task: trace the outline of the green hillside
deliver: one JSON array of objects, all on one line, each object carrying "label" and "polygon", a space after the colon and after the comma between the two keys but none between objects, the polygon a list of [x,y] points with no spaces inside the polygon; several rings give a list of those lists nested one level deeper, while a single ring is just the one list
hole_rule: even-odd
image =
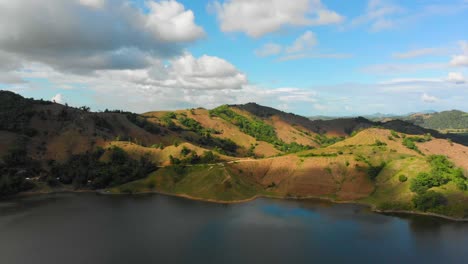
[{"label": "green hillside", "polygon": [[452,137],[404,121],[374,122],[361,118],[312,121],[302,117],[254,104],[229,106],[225,105],[211,110],[199,109],[188,109],[171,112],[152,112],[141,115],[118,110],[93,113],[86,107],[75,108],[50,102],[27,99],[13,93],[0,91],[0,191],[0,198],[18,194],[69,191],[98,191],[103,193],[130,194],[155,192],[217,202],[245,201],[260,196],[280,198],[322,198],[331,200],[366,203],[378,210],[399,210],[434,213],[459,218],[468,218],[468,147],[457,143]]}]

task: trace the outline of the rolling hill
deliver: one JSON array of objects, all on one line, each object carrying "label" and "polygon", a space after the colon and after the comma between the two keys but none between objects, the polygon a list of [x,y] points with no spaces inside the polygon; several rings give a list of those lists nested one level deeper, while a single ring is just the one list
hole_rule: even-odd
[{"label": "rolling hill", "polygon": [[251,103],[243,105],[225,105],[209,110],[201,108],[172,111],[160,111],[137,114],[118,110],[93,113],[87,107],[75,108],[45,101],[28,99],[7,91],[0,91],[0,197],[21,193],[96,190],[105,193],[140,193],[155,192],[219,202],[231,202],[248,200],[260,196],[283,198],[321,198],[336,201],[349,201],[369,204],[377,210],[397,210],[432,213],[459,218],[468,218],[468,153],[464,137],[444,134],[403,121],[375,122],[361,117],[311,121],[304,117]]}]

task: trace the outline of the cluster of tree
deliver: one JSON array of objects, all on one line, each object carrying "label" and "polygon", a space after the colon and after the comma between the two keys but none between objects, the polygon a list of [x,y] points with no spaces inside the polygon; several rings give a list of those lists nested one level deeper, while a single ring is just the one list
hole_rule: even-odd
[{"label": "cluster of tree", "polygon": [[460,190],[467,190],[467,185],[468,181],[464,175],[462,170],[458,168],[450,161],[445,156],[437,155],[433,155],[428,157],[428,161],[431,165],[431,170],[429,173],[425,172],[420,173],[411,181],[410,190],[416,193],[421,194],[433,187],[438,187],[446,184],[452,181],[455,183]]},{"label": "cluster of tree", "polygon": [[239,146],[235,142],[231,141],[233,140],[214,137],[210,136],[213,134],[220,134],[220,132],[214,129],[208,128],[204,128],[199,122],[194,119],[181,115],[178,120],[187,130],[195,133],[200,137],[196,139],[189,137],[186,139],[200,145],[205,146],[212,147],[218,152],[224,154],[235,155],[236,152]]},{"label": "cluster of tree", "polygon": [[33,106],[37,104],[51,104],[51,102],[41,100],[37,100],[24,98],[18,95],[11,92],[5,91],[0,91],[0,130],[4,130],[26,135],[32,137],[37,135],[37,131],[30,127],[30,121],[37,112]]},{"label": "cluster of tree", "polygon": [[282,141],[278,141],[280,142],[276,142],[275,147],[279,150],[286,153],[295,153],[307,150],[313,149],[313,147],[312,146],[304,145],[294,142],[290,143],[286,143]]},{"label": "cluster of tree", "polygon": [[299,155],[299,157],[305,157],[303,158],[312,157],[336,157],[339,155],[336,153],[306,153],[308,154]]},{"label": "cluster of tree", "polygon": [[415,207],[421,210],[425,211],[436,207],[445,204],[446,200],[442,194],[429,190],[430,188],[442,186],[452,181],[455,183],[460,190],[467,190],[467,186],[468,180],[463,174],[462,170],[458,168],[444,156],[438,155],[428,156],[428,160],[431,165],[431,170],[429,173],[423,172],[419,173],[416,178],[413,179],[410,184],[410,190],[417,194],[413,200]]},{"label": "cluster of tree", "polygon": [[186,148],[182,148],[181,154],[185,157],[181,159],[174,157],[171,154],[170,159],[170,161],[172,165],[188,165],[203,164],[207,164],[214,163],[219,161],[219,157],[216,155],[211,151],[205,151],[201,156],[199,155],[194,151],[190,150]]},{"label": "cluster of tree", "polygon": [[27,153],[24,147],[21,147],[10,150],[8,154],[3,157],[3,161],[0,161],[0,197],[15,194],[19,192],[29,190],[35,186],[30,179],[35,176],[40,174],[41,170],[40,164],[36,161],[27,156]]},{"label": "cluster of tree", "polygon": [[317,134],[314,139],[319,144],[324,147],[332,145],[345,139],[344,137],[328,137],[324,134]]},{"label": "cluster of tree", "polygon": [[382,170],[385,168],[386,164],[385,162],[381,162],[381,163],[377,165],[373,165],[369,163],[368,165],[367,172],[368,176],[373,180],[375,180]]},{"label": "cluster of tree", "polygon": [[166,127],[170,130],[175,131],[177,131],[181,129],[174,123],[173,119],[177,118],[176,117],[176,114],[173,112],[168,112],[170,113],[166,113],[161,119],[161,120],[165,127]]},{"label": "cluster of tree", "polygon": [[139,127],[145,130],[150,133],[157,134],[159,134],[161,131],[160,127],[156,124],[149,121],[144,117],[133,113],[127,112],[126,115],[127,119],[134,124]]},{"label": "cluster of tree", "polygon": [[420,136],[409,137],[405,137],[402,142],[403,145],[408,148],[414,150],[419,153],[421,153],[421,152],[415,143],[417,142],[421,143],[423,142],[427,142],[432,140],[432,136],[429,134],[427,134],[422,137]]},{"label": "cluster of tree", "polygon": [[61,164],[54,162],[50,163],[51,168],[50,175],[47,180],[50,185],[55,185],[59,183],[66,184],[72,184],[76,189],[85,188],[98,189],[120,185],[132,181],[143,178],[156,169],[156,167],[148,158],[144,156],[138,159],[133,159],[122,149],[117,147],[113,147],[107,151],[108,160],[103,162],[102,158],[106,151],[100,148],[91,153],[87,153],[74,155],[66,162]]},{"label": "cluster of tree", "polygon": [[214,129],[210,128],[205,128],[197,121],[195,119],[189,118],[185,116],[178,117],[178,121],[183,125],[189,130],[201,135],[205,136],[213,134],[220,134],[220,132]]},{"label": "cluster of tree", "polygon": [[107,119],[102,116],[98,114],[94,114],[92,117],[96,128],[110,132],[114,131],[112,126],[107,120]]},{"label": "cluster of tree", "polygon": [[360,161],[366,163],[368,166],[366,171],[370,179],[375,180],[382,170],[385,168],[386,164],[383,160],[379,165],[373,165],[367,158],[362,155],[358,154],[355,158],[356,161]]},{"label": "cluster of tree", "polygon": [[217,116],[239,127],[241,131],[255,138],[260,141],[266,141],[264,142],[274,143],[278,141],[275,129],[271,126],[260,120],[256,119],[250,119],[234,112],[226,105],[224,105],[214,109],[209,112],[211,116]]},{"label": "cluster of tree", "polygon": [[413,199],[413,203],[416,209],[423,211],[427,211],[434,208],[445,205],[447,202],[446,198],[440,193],[433,191],[429,191],[416,195]]},{"label": "cluster of tree", "polygon": [[261,120],[254,118],[250,119],[237,113],[230,109],[228,105],[224,105],[209,111],[210,116],[216,116],[221,118],[239,127],[242,132],[247,134],[251,136],[260,141],[264,141],[274,145],[277,149],[283,152],[292,153],[301,151],[311,149],[311,147],[302,145],[294,142],[289,144],[283,141],[278,138],[275,130],[272,126],[267,124]]}]

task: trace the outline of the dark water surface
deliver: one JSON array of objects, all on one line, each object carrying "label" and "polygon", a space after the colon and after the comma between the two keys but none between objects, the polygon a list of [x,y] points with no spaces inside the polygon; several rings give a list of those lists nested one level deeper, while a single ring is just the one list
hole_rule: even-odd
[{"label": "dark water surface", "polygon": [[468,224],[423,217],[400,217],[375,214],[364,207],[353,205],[339,205],[315,201],[289,201],[261,199],[246,204],[222,205],[156,195],[146,196],[105,196],[93,194],[55,194],[0,202],[0,264],[30,263],[111,263],[115,264],[126,263],[334,263],[338,262],[355,263],[468,263]]}]

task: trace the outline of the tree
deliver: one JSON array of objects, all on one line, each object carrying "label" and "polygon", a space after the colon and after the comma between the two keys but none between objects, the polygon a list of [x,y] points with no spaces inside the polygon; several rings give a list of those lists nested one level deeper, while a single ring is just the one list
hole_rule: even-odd
[{"label": "tree", "polygon": [[446,204],[447,201],[445,197],[441,194],[437,192],[433,191],[427,191],[427,192],[420,194],[419,194],[413,198],[414,207],[422,211],[426,211],[433,208]]}]

